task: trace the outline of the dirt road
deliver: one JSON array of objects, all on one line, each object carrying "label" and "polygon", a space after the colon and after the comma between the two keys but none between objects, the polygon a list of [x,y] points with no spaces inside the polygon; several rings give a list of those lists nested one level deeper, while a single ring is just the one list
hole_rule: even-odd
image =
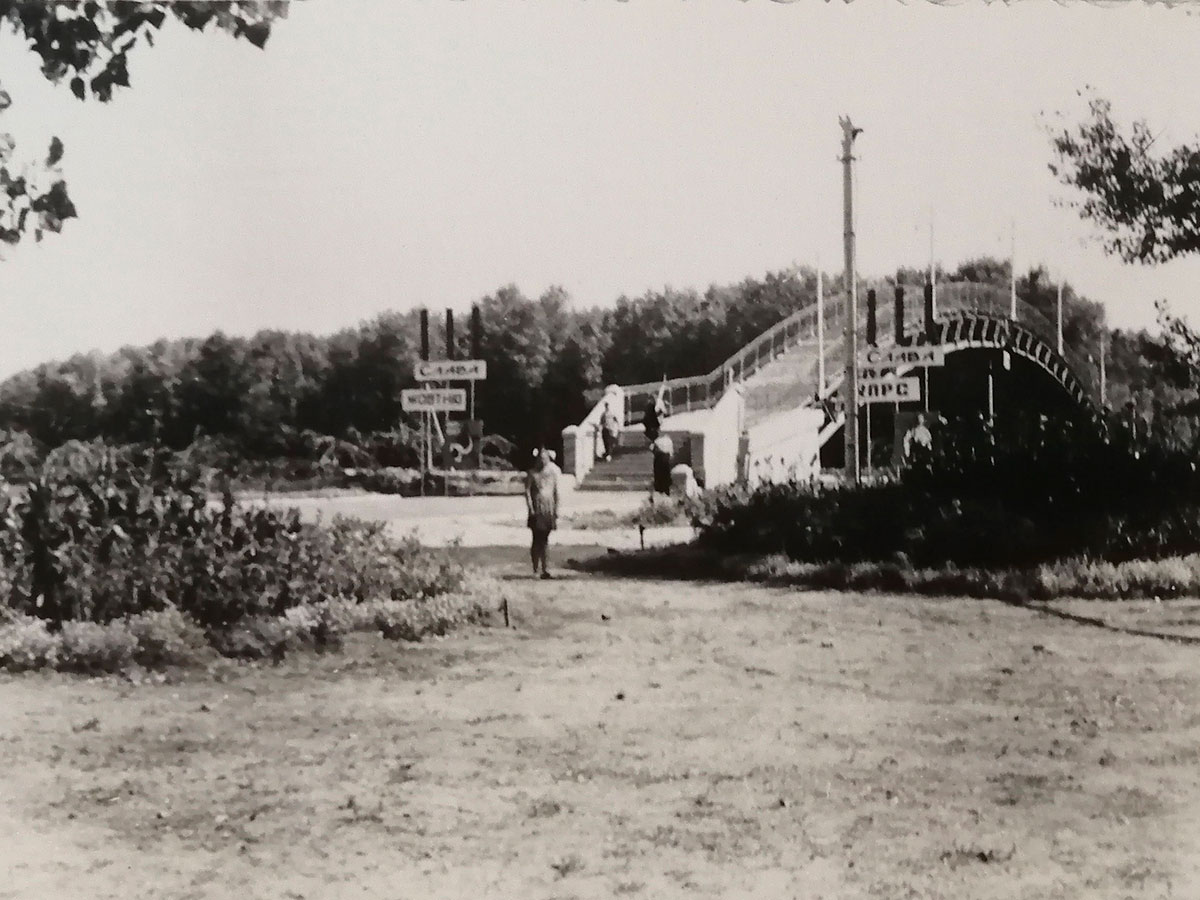
[{"label": "dirt road", "polygon": [[54,677],[0,677],[0,898],[551,898],[667,897],[846,898],[1195,898],[1200,892],[1200,649],[1089,628],[989,602],[807,594],[751,587],[635,582],[579,577],[544,583],[516,579],[515,629],[484,629],[413,648],[363,637],[337,655],[297,657],[278,667],[228,668],[220,681],[200,674],[182,683],[140,686]]}]

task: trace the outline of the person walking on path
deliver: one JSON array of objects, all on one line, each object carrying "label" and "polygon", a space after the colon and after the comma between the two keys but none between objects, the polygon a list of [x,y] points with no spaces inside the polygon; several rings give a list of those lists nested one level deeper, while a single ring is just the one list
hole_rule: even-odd
[{"label": "person walking on path", "polygon": [[546,579],[551,578],[548,568],[548,545],[550,533],[556,528],[559,504],[559,477],[561,471],[554,461],[552,452],[543,447],[534,452],[533,464],[526,477],[525,495],[528,515],[527,523],[532,533],[531,558],[534,575]]},{"label": "person walking on path", "polygon": [[606,400],[601,422],[604,451],[604,460],[610,460],[618,442],[622,425],[621,418],[613,407],[612,400]]}]

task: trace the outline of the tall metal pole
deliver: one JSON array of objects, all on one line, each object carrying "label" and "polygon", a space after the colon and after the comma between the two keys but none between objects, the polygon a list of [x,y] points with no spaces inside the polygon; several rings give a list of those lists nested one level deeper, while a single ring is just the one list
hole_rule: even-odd
[{"label": "tall metal pole", "polygon": [[1056,328],[1057,338],[1057,350],[1060,355],[1064,352],[1063,326],[1063,284],[1060,279],[1057,292]]},{"label": "tall metal pole", "polygon": [[861,483],[861,468],[859,456],[858,423],[857,314],[857,295],[853,209],[853,141],[862,130],[854,127],[849,117],[845,116],[839,119],[843,133],[842,156],[844,183],[844,245],[847,310],[846,327],[846,375],[844,381],[846,386],[845,411],[845,458],[847,474],[853,484]]},{"label": "tall metal pole", "polygon": [[819,255],[817,261],[817,324],[818,364],[818,380],[819,384],[818,395],[823,395],[826,383],[825,350],[824,298],[823,293],[823,276],[821,268]]},{"label": "tall metal pole", "polygon": [[1015,266],[1015,220],[1011,223],[1010,242],[1010,318],[1015,321],[1017,317],[1016,267]]},{"label": "tall metal pole", "polygon": [[929,272],[928,280],[933,289],[933,312],[936,317],[936,281],[934,255],[934,216],[932,207],[931,206],[930,215],[929,237],[930,243]]},{"label": "tall metal pole", "polygon": [[1103,408],[1107,408],[1106,383],[1106,334],[1102,331],[1100,337],[1100,394],[1101,404]]}]

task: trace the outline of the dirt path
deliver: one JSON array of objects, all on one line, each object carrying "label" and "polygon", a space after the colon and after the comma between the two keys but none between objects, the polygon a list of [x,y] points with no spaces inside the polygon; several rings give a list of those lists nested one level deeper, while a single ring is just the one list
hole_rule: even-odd
[{"label": "dirt path", "polygon": [[179,898],[775,897],[825,898],[1193,898],[1200,895],[1200,650],[1044,618],[994,603],[793,593],[752,587],[635,582],[582,578],[545,583],[517,581],[516,629],[487,629],[412,648],[364,638],[339,654],[162,685],[138,686],[50,677],[0,679],[0,897]]}]

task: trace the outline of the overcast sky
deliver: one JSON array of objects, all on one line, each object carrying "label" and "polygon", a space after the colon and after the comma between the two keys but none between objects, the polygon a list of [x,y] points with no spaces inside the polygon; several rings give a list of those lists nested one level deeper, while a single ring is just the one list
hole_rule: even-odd
[{"label": "overcast sky", "polygon": [[532,296],[559,283],[581,304],[603,304],[665,285],[702,288],[802,263],[840,271],[842,230],[839,114],[858,124],[859,270],[868,277],[929,260],[931,214],[935,257],[945,265],[982,254],[1007,256],[1015,220],[1017,268],[1041,262],[1105,305],[1115,326],[1150,326],[1160,296],[1200,323],[1200,260],[1137,268],[1104,257],[1091,226],[1051,202],[1065,194],[1046,169],[1050,156],[1041,113],[1083,114],[1076,91],[1090,84],[1114,102],[1119,118],[1146,117],[1168,142],[1200,134],[1200,15],[1136,2],[1117,8],[1043,2],[941,6],[923,2],[769,3],[762,0],[425,0],[307,0],[277,26],[265,52],[221,34],[198,35],[173,24],[131,60],[132,86],[108,105],[84,104],[40,79],[34,58],[8,36],[0,40],[0,81],[15,100],[0,122],[32,154],[57,133],[66,143],[65,171],[81,217],[40,245],[23,244],[0,263],[5,340],[0,375],[75,352],[213,331],[246,335],[264,326],[330,332],[391,308],[466,306],[510,281]]}]

